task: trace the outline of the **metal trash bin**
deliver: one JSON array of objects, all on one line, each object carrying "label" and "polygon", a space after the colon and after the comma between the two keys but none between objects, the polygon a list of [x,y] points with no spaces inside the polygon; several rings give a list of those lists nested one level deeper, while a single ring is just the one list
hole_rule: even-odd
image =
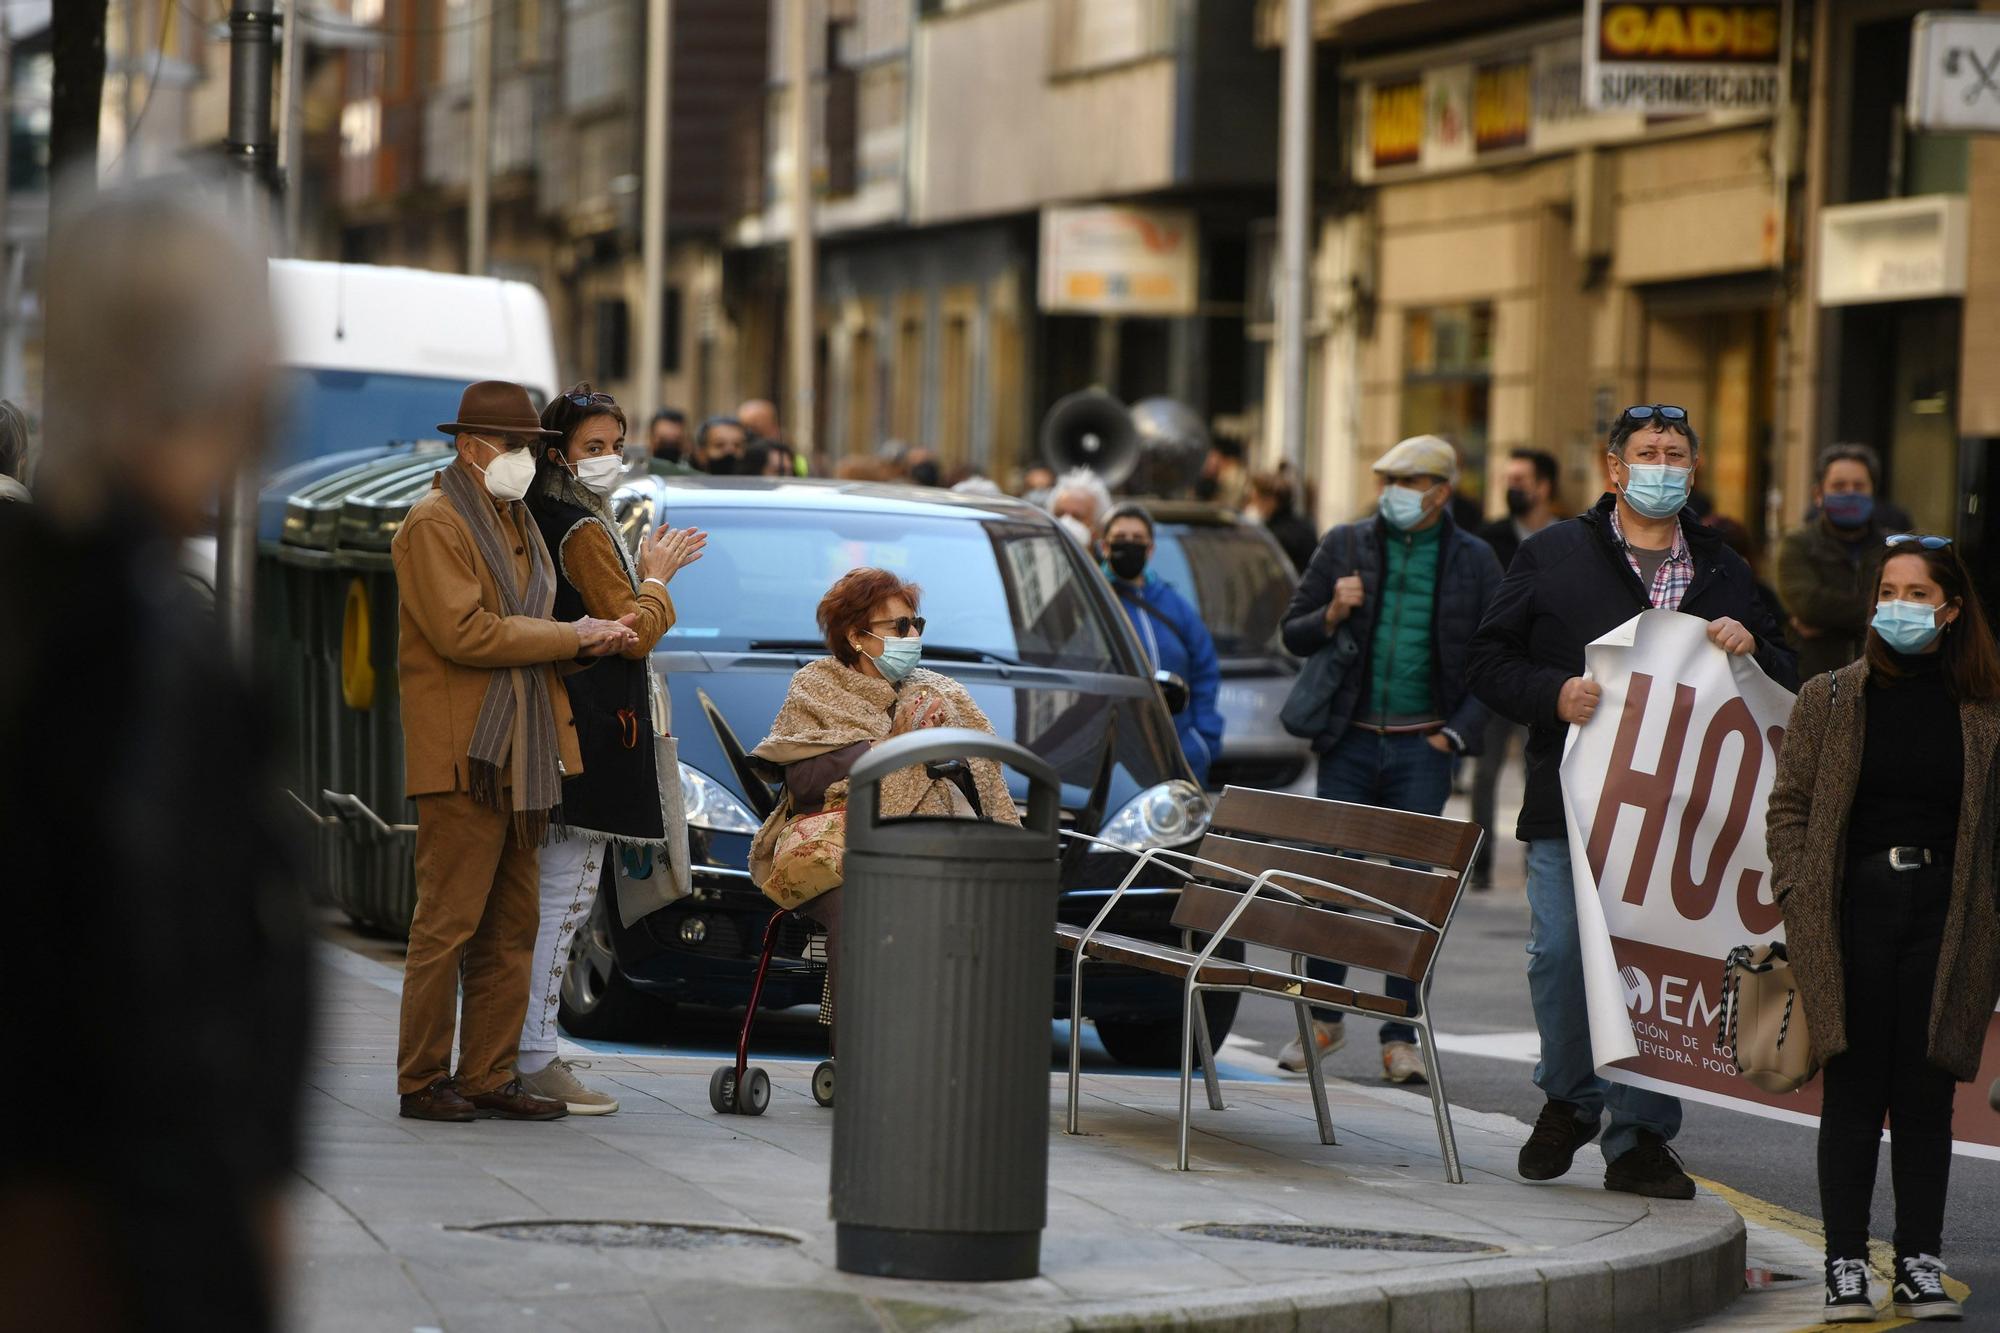
[{"label": "metal trash bin", "polygon": [[[835,1011],[840,1083],[834,1113],[831,1200],[840,1270],[877,1276],[952,1281],[1008,1280],[1036,1276],[1046,1211],[1050,1088],[1050,1019],[1058,893],[1059,780],[1052,768],[1030,751],[980,730],[944,729],[915,733],[880,744],[851,770]],[[1023,826],[943,818],[877,820],[880,779],[909,765],[960,758],[994,759],[1030,779],[1029,810]]]}]

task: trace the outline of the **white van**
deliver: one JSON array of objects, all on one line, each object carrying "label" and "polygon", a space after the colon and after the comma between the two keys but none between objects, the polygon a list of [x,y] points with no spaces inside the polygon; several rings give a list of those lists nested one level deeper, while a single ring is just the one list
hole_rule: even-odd
[{"label": "white van", "polygon": [[523,384],[541,408],[557,393],[557,366],[547,305],[541,293],[529,283],[403,268],[284,259],[270,261],[270,290],[278,332],[277,356],[286,407],[267,465],[273,471],[322,455],[435,435],[437,423],[453,420],[465,385],[493,378]]},{"label": "white van", "polygon": [[[282,518],[283,487],[288,479],[303,482],[313,470],[298,465],[331,455],[438,436],[437,425],[455,419],[462,390],[472,381],[495,379],[521,383],[540,409],[557,393],[557,370],[547,302],[529,283],[404,268],[285,259],[270,260],[270,293],[278,336],[280,415],[264,465],[269,487],[258,519],[260,536],[275,541]],[[182,572],[210,596],[215,588],[216,538],[202,535],[183,544]]]}]

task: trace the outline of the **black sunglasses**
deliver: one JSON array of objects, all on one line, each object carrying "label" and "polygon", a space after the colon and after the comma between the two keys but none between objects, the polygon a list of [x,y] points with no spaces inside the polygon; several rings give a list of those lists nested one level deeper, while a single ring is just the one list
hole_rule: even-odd
[{"label": "black sunglasses", "polygon": [[602,392],[571,392],[563,395],[568,402],[580,408],[586,408],[596,404],[615,405],[615,400],[612,395]]},{"label": "black sunglasses", "polygon": [[1650,420],[1657,416],[1662,421],[1672,423],[1685,423],[1688,415],[1684,408],[1671,405],[1654,404],[1628,406],[1621,415],[1620,421],[1640,422]]},{"label": "black sunglasses", "polygon": [[869,622],[871,628],[877,625],[889,625],[895,628],[897,637],[907,637],[913,627],[920,637],[923,633],[926,622],[924,616],[906,617]]},{"label": "black sunglasses", "polygon": [[1932,551],[1944,549],[1952,545],[1952,539],[1948,537],[1910,533],[1889,535],[1885,540],[1885,546],[1893,547],[1914,542],[1923,549]]}]

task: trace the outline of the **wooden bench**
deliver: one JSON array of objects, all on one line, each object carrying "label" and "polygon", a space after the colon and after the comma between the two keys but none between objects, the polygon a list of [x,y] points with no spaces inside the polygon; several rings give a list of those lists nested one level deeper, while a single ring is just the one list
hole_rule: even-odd
[{"label": "wooden bench", "polygon": [[[1472,822],[1229,786],[1217,801],[1208,831],[1194,854],[1157,849],[1144,853],[1087,926],[1058,926],[1057,945],[1073,953],[1071,1014],[1082,1014],[1082,981],[1086,960],[1120,964],[1173,977],[1184,984],[1177,1167],[1188,1170],[1192,1069],[1197,1048],[1211,1109],[1224,1110],[1201,992],[1223,991],[1274,996],[1294,1004],[1322,1143],[1336,1143],[1310,1014],[1314,1007],[1411,1022],[1422,1035],[1419,1043],[1448,1179],[1463,1182],[1430,1021],[1429,993],[1436,956],[1485,833]],[[1183,932],[1181,947],[1114,934],[1101,929],[1118,901],[1149,866],[1170,870],[1184,881],[1172,923]],[[1333,985],[1307,976],[1308,958],[1408,978],[1420,997],[1415,1014],[1403,1001],[1353,985]],[[1290,956],[1290,971],[1214,956],[1224,939],[1271,948]],[[1066,1132],[1077,1134],[1082,1025],[1072,1020]],[[1068,832],[1064,836],[1108,848],[1098,839]]]}]

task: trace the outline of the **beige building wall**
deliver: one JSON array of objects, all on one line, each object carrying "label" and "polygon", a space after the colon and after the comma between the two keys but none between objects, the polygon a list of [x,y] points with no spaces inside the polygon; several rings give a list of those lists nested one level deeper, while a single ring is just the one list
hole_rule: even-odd
[{"label": "beige building wall", "polygon": [[1172,184],[1175,66],[1171,53],[1126,59],[1098,67],[1089,51],[1065,52],[1065,32],[1054,25],[1060,11],[1075,9],[1052,0],[1005,0],[926,19],[919,27],[916,66],[921,72],[915,93],[912,222],[927,223],[1029,210],[1047,201],[1112,197],[1162,188]]},{"label": "beige building wall", "polygon": [[[1354,432],[1322,431],[1322,520],[1346,520],[1374,494],[1370,464],[1401,436],[1430,424],[1411,405],[1424,390],[1411,373],[1412,323],[1443,307],[1491,309],[1485,476],[1465,489],[1483,493],[1488,514],[1503,512],[1499,475],[1511,448],[1548,448],[1562,464],[1561,502],[1571,510],[1593,501],[1603,488],[1602,419],[1632,402],[1674,402],[1689,407],[1704,438],[1708,482],[1724,486],[1734,516],[1751,522],[1767,500],[1759,476],[1784,487],[1789,459],[1760,457],[1775,434],[1781,451],[1795,448],[1800,428],[1774,420],[1783,408],[1773,386],[1792,346],[1783,335],[1805,308],[1798,297],[1783,305],[1774,279],[1779,228],[1767,125],[1756,123],[1580,151],[1531,163],[1379,185],[1370,192],[1375,312],[1357,353],[1359,402]],[[2000,238],[1996,237],[1993,281],[2000,294]]]}]

